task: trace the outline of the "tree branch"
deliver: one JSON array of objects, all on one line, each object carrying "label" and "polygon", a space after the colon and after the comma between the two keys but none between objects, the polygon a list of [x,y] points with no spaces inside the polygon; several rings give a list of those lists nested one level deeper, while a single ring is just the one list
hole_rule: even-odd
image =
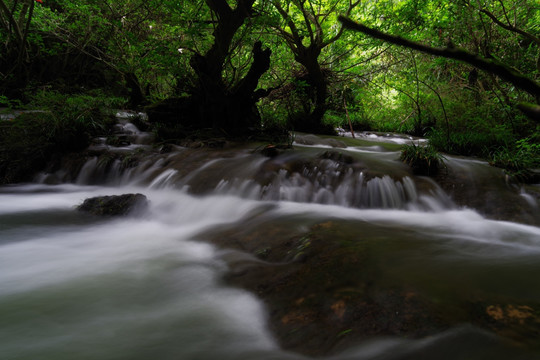
[{"label": "tree branch", "polygon": [[283,33],[288,34],[288,37],[293,39],[293,41],[297,48],[303,47],[302,46],[302,41],[299,35],[299,31],[294,22],[278,1],[272,1],[272,3],[286,22],[289,27],[292,31],[289,33],[279,28],[279,31]]},{"label": "tree branch", "polygon": [[230,15],[232,12],[232,10],[228,4],[225,0],[206,0],[206,2],[209,8],[220,17],[224,17]]},{"label": "tree branch", "polygon": [[[342,35],[344,29],[343,25],[338,31],[338,33],[334,36],[322,44],[322,49],[338,40]],[[351,0],[349,0],[349,5],[345,14],[345,16],[349,17],[351,13],[355,6],[356,7],[362,1],[360,0],[354,2]]]},{"label": "tree branch", "polygon": [[307,10],[305,9],[303,1],[293,0],[293,2],[295,5],[301,12],[303,16],[305,25],[310,37],[310,42],[313,43],[315,42],[315,36],[313,31],[311,27],[311,23],[313,23],[318,30],[318,25],[316,21],[313,20]]},{"label": "tree branch", "polygon": [[6,5],[3,0],[0,0],[0,12],[3,12],[7,18],[9,22],[13,28],[18,39],[18,41],[22,41],[23,37],[17,22],[13,16],[13,14]]},{"label": "tree branch", "polygon": [[503,23],[498,19],[490,12],[484,9],[481,9],[480,12],[486,15],[494,22],[501,27],[512,32],[519,34],[525,37],[534,42],[539,46],[540,46],[540,38],[537,37],[532,34],[531,34],[512,25]]},{"label": "tree branch", "polygon": [[448,58],[464,62],[490,73],[494,74],[511,83],[518,88],[525,91],[538,99],[540,96],[540,85],[533,80],[515,72],[507,66],[495,60],[489,59],[485,59],[461,49],[451,48],[437,48],[421,44],[401,37],[388,34],[368,27],[341,15],[339,19],[346,28],[361,32],[375,38],[397,45],[405,47],[436,56]]}]

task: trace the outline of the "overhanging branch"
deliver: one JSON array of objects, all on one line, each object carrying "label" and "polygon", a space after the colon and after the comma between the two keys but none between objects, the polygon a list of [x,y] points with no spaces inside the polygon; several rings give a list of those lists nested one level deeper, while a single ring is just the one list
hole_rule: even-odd
[{"label": "overhanging branch", "polygon": [[490,12],[484,9],[481,9],[480,12],[486,15],[494,22],[501,27],[507,30],[521,35],[532,41],[537,45],[540,46],[540,38],[537,37],[532,34],[525,31],[514,26],[507,24],[504,23],[498,19]]},{"label": "overhanging branch", "polygon": [[432,55],[462,61],[487,72],[494,74],[511,83],[518,88],[525,91],[538,99],[540,98],[540,85],[536,82],[514,71],[507,66],[495,60],[482,58],[476,55],[462,49],[452,48],[437,48],[429,46],[403,38],[399,36],[390,35],[356,22],[344,16],[340,16],[338,21],[342,22],[343,26],[349,29],[361,32],[372,37],[400,46],[405,47]]}]

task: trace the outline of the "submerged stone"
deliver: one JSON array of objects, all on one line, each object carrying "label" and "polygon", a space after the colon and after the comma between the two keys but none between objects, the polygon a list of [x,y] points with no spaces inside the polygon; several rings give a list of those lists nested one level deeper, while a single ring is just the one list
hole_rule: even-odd
[{"label": "submerged stone", "polygon": [[77,210],[87,212],[94,215],[103,216],[120,216],[144,210],[148,205],[148,201],[146,196],[141,194],[122,194],[124,195],[102,196],[86,199],[82,204],[77,207]]}]

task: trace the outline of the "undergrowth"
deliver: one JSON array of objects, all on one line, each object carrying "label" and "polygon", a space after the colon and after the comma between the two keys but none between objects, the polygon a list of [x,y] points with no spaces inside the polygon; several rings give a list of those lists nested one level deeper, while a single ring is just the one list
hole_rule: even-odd
[{"label": "undergrowth", "polygon": [[115,121],[111,108],[118,103],[119,99],[112,99],[100,94],[91,95],[63,94],[52,91],[39,91],[31,96],[31,102],[24,107],[29,110],[24,111],[14,119],[0,121],[0,183],[11,183],[30,180],[31,175],[40,170],[57,154],[80,151],[88,147],[92,137],[106,133]]},{"label": "undergrowth", "polygon": [[490,165],[504,169],[507,174],[514,177],[520,181],[525,182],[531,182],[536,181],[534,169],[540,168],[540,144],[531,142],[531,138],[518,140],[512,147],[502,147],[498,149],[490,154]]}]

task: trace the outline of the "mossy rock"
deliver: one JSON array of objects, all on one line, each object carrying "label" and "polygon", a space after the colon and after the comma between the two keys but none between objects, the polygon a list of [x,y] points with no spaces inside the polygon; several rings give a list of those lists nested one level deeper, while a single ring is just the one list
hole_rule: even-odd
[{"label": "mossy rock", "polygon": [[139,194],[123,194],[125,195],[107,196],[103,196],[86,199],[82,204],[77,207],[77,210],[100,216],[121,216],[135,213],[139,213],[145,210],[148,206],[148,201],[145,195]]}]

